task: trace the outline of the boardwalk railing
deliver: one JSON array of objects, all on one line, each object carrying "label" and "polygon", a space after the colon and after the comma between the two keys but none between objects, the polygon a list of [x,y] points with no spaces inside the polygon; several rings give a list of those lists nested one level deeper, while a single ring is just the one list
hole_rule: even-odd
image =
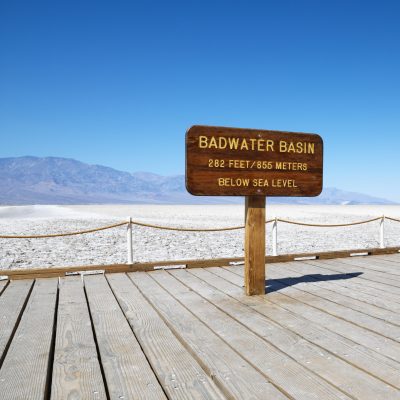
[{"label": "boardwalk railing", "polygon": [[[133,225],[162,230],[186,232],[218,232],[244,229],[244,225],[219,228],[193,228],[175,227],[150,224],[133,220],[130,216],[128,220],[110,225],[100,227],[86,230],[60,233],[36,235],[0,235],[0,239],[30,239],[51,238],[72,236],[97,232],[127,225],[127,264],[133,264]],[[370,223],[380,220],[379,229],[379,249],[385,249],[385,220],[388,220],[400,223],[400,219],[395,218],[383,215],[379,217],[350,223],[332,224],[315,224],[288,220],[277,217],[266,221],[266,224],[272,223],[272,256],[278,256],[278,223],[282,223],[315,228],[330,228],[347,227]]]}]

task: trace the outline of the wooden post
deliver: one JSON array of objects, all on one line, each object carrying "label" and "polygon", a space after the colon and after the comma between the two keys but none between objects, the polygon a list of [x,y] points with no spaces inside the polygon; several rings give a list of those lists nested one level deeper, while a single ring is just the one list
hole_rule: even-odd
[{"label": "wooden post", "polygon": [[380,248],[385,248],[384,231],[385,216],[383,215],[380,221]]},{"label": "wooden post", "polygon": [[264,196],[246,196],[245,205],[245,290],[247,295],[258,295],[265,294],[265,205],[266,201]]},{"label": "wooden post", "polygon": [[277,225],[278,221],[276,217],[274,218],[272,229],[272,239],[273,245],[272,254],[273,256],[277,256],[278,254],[278,238]]},{"label": "wooden post", "polygon": [[127,235],[127,263],[129,264],[133,264],[133,246],[132,227],[132,218],[130,217],[128,218]]}]

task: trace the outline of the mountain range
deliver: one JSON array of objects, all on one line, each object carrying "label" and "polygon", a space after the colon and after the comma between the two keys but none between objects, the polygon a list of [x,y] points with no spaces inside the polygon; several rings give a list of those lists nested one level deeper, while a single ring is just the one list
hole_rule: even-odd
[{"label": "mountain range", "polygon": [[[49,157],[42,158],[28,156],[13,158],[0,158],[0,204],[7,205],[50,204],[123,204],[131,203],[160,204],[243,204],[243,197],[197,197],[186,192],[184,175],[163,176],[147,172],[126,172],[99,165],[91,165],[72,159]],[[269,203],[300,204],[395,204],[388,200],[329,187],[324,189],[321,195],[315,198],[268,198]]]}]

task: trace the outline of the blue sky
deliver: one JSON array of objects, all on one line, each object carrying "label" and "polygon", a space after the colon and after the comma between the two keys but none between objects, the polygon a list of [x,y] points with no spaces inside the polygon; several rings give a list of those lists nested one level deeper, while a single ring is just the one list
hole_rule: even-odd
[{"label": "blue sky", "polygon": [[184,173],[184,134],[189,125],[200,124],[309,132],[319,133],[325,142],[324,185],[400,200],[399,169],[400,126],[400,2],[396,1],[183,1],[58,1],[2,1],[0,6],[0,157],[29,155],[71,157],[85,162],[101,164],[128,171],[144,170],[166,175]]}]

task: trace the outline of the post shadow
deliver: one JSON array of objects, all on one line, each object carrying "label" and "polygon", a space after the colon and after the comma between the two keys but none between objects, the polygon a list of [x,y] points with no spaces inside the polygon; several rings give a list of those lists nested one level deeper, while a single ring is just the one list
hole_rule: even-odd
[{"label": "post shadow", "polygon": [[351,273],[346,273],[325,275],[319,274],[310,274],[299,277],[291,277],[276,279],[269,279],[265,281],[266,292],[267,294],[273,292],[278,291],[284,287],[293,286],[297,284],[303,283],[307,283],[328,281],[345,280],[355,278],[363,274],[362,272],[355,272]]}]

